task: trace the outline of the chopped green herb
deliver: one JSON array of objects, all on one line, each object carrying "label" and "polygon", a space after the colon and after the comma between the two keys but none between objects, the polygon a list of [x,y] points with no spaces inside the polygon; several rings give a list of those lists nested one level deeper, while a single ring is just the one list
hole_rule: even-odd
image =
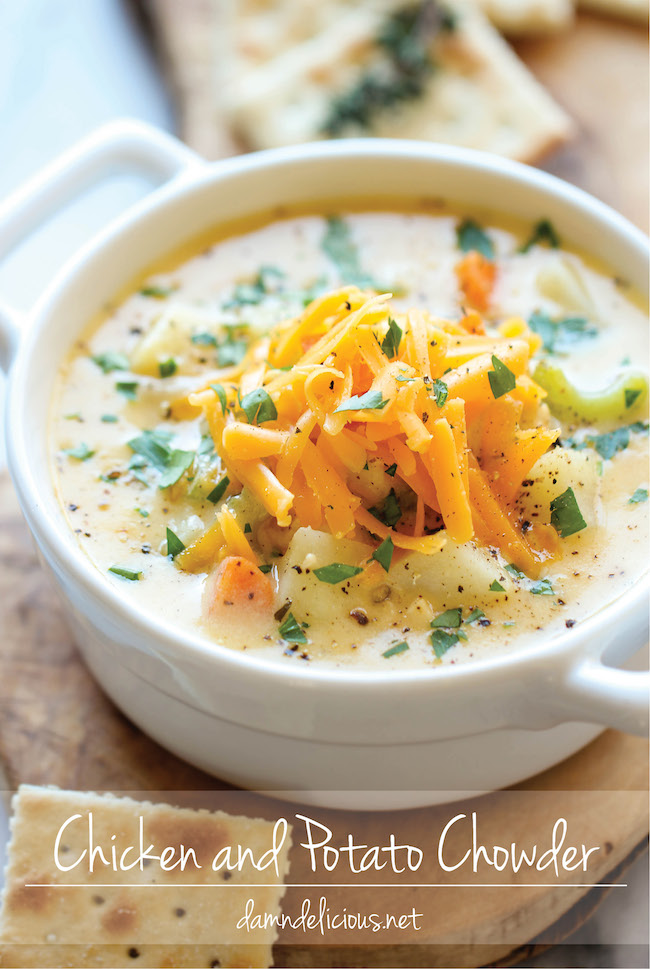
[{"label": "chopped green herb", "polygon": [[105,414],[101,416],[101,421],[105,423],[118,423],[118,416],[111,414]]},{"label": "chopped green herb", "polygon": [[64,415],[66,420],[74,420],[79,422],[83,422],[83,416],[78,412],[77,412]]},{"label": "chopped green herb", "polygon": [[394,545],[391,537],[387,536],[371,555],[371,559],[375,560],[381,565],[385,572],[389,572],[390,567],[394,550]]},{"label": "chopped green herb", "polygon": [[554,499],[550,504],[551,514],[551,524],[562,538],[573,535],[588,526],[581,513],[572,488],[568,488],[564,493]]},{"label": "chopped green herb", "polygon": [[215,504],[221,500],[230,482],[229,478],[226,474],[207,496],[207,500]]},{"label": "chopped green herb", "polygon": [[392,528],[400,519],[402,515],[401,509],[397,498],[393,489],[388,493],[381,508],[377,507],[371,508],[369,510],[373,516],[386,525]]},{"label": "chopped green herb", "polygon": [[116,565],[109,568],[108,571],[120,577],[132,581],[138,581],[142,575],[142,570],[135,570],[122,566]]},{"label": "chopped green herb", "polygon": [[493,592],[505,592],[505,588],[497,581],[499,580],[495,580],[490,584],[489,590]]},{"label": "chopped green herb", "polygon": [[554,320],[547,314],[537,310],[530,317],[528,322],[531,329],[541,337],[543,348],[549,353],[560,353],[569,352],[578,342],[597,336],[599,330],[582,317],[566,317]]},{"label": "chopped green herb", "polygon": [[244,531],[244,535],[252,532],[252,528],[250,524],[251,523],[245,523],[243,531]]},{"label": "chopped green herb", "polygon": [[95,451],[88,446],[84,441],[74,448],[63,449],[63,453],[69,457],[81,461],[85,461],[94,455]]},{"label": "chopped green herb", "polygon": [[143,509],[138,507],[134,510],[142,517],[145,518],[149,517],[149,512],[145,509]]},{"label": "chopped green herb", "polygon": [[436,657],[440,659],[448,650],[459,642],[459,636],[455,633],[451,633],[444,629],[435,629],[432,633],[430,639]]},{"label": "chopped green herb", "polygon": [[323,251],[337,268],[342,282],[355,284],[359,286],[372,286],[372,279],[361,269],[358,249],[352,238],[349,224],[335,214],[326,218],[327,227],[321,243],[321,247]]},{"label": "chopped green herb", "polygon": [[385,473],[390,476],[393,477],[395,476],[397,469],[397,465],[398,464],[394,463],[388,467],[385,468]]},{"label": "chopped green herb", "polygon": [[259,570],[263,573],[266,574],[270,573],[273,567],[271,564],[263,564],[259,566]]},{"label": "chopped green herb", "polygon": [[488,372],[488,377],[493,395],[495,399],[499,398],[512,390],[516,388],[516,378],[514,373],[496,356],[492,354],[492,363],[494,370]]},{"label": "chopped green herb", "polygon": [[647,488],[637,488],[633,494],[628,501],[629,504],[633,504],[642,503],[648,500],[649,493]]},{"label": "chopped green herb", "polygon": [[[158,485],[162,489],[175,484],[194,461],[194,452],[170,448],[169,443],[171,435],[166,431],[144,431],[141,435],[128,442],[129,447],[137,454],[141,456],[160,473]],[[131,462],[129,467],[142,467],[142,465],[136,465]]]},{"label": "chopped green herb", "polygon": [[177,362],[172,358],[167,359],[169,360],[159,362],[159,373],[161,378],[166,378],[173,375],[177,370]]},{"label": "chopped green herb", "polygon": [[462,608],[459,607],[445,611],[433,619],[430,624],[432,628],[458,628],[461,624]]},{"label": "chopped green herb", "polygon": [[273,401],[267,392],[262,388],[256,388],[241,399],[240,404],[246,415],[250,424],[260,424],[277,419],[277,410]]},{"label": "chopped green herb", "polygon": [[502,626],[507,628],[516,626],[516,621],[506,621],[502,623]]},{"label": "chopped green herb", "polygon": [[554,592],[551,581],[547,578],[542,579],[537,581],[532,585],[530,590],[533,595],[554,595]]},{"label": "chopped green herb", "polygon": [[191,341],[194,345],[216,347],[217,343],[216,337],[212,334],[208,332],[200,332],[191,336]]},{"label": "chopped green herb", "polygon": [[202,435],[197,452],[197,456],[212,456],[214,453],[214,442],[211,434],[207,433]]},{"label": "chopped green herb", "polygon": [[139,290],[140,295],[156,299],[162,300],[167,298],[174,293],[174,289],[170,288],[153,285],[148,285]]},{"label": "chopped green herb", "polygon": [[400,654],[410,649],[409,648],[407,641],[403,641],[391,647],[381,654],[385,658],[390,658],[393,656]]},{"label": "chopped green herb", "polygon": [[381,348],[384,354],[390,359],[397,357],[403,332],[394,319],[389,318],[388,326],[388,330],[381,344]]},{"label": "chopped green herb", "polygon": [[513,564],[509,564],[505,566],[505,570],[515,578],[520,581],[528,578],[524,572],[520,570]]},{"label": "chopped green herb", "polygon": [[217,348],[217,362],[220,367],[238,366],[244,358],[248,348],[248,343],[246,339],[236,339],[229,330],[224,340]]},{"label": "chopped green herb", "polygon": [[475,622],[481,619],[485,618],[485,613],[480,608],[476,608],[471,611],[464,621],[465,624],[470,624]]},{"label": "chopped green herb", "polygon": [[449,391],[446,383],[437,377],[431,385],[432,392],[433,392],[436,404],[439,408],[443,407],[447,400]]},{"label": "chopped green herb", "polygon": [[625,388],[624,395],[625,401],[625,405],[626,409],[630,409],[641,395],[641,389],[633,389]]},{"label": "chopped green herb", "polygon": [[521,253],[527,253],[534,245],[545,244],[552,248],[559,248],[561,241],[552,223],[547,219],[542,219],[535,224],[529,239],[517,250]]},{"label": "chopped green herb", "polygon": [[382,409],[390,402],[383,399],[381,391],[368,391],[361,395],[355,395],[348,400],[343,402],[335,409],[334,413],[350,411],[371,410],[377,410]]},{"label": "chopped green herb", "polygon": [[221,405],[223,415],[225,415],[227,407],[227,397],[226,392],[224,388],[221,384],[210,384],[211,389],[216,393]]},{"label": "chopped green herb", "polygon": [[263,301],[265,297],[277,291],[279,282],[284,279],[285,274],[282,270],[274,266],[266,265],[261,267],[256,277],[250,283],[240,283],[235,286],[232,295],[224,304],[224,308],[230,308],[249,305],[257,305]]},{"label": "chopped green herb", "polygon": [[167,555],[173,559],[184,550],[186,546],[184,544],[174,532],[167,526],[166,532],[167,544]]},{"label": "chopped green herb", "polygon": [[466,252],[473,251],[477,251],[491,261],[494,257],[494,244],[483,228],[473,219],[467,218],[459,224],[456,231],[457,237],[457,245],[460,250]]},{"label": "chopped green herb", "polygon": [[635,423],[598,435],[587,435],[579,442],[572,438],[565,439],[565,446],[575,449],[581,449],[592,446],[602,458],[606,460],[613,458],[616,453],[624,450],[629,446],[631,433],[648,434],[648,425],[642,422]]},{"label": "chopped green herb", "polygon": [[286,641],[305,645],[308,641],[301,626],[290,611],[279,627],[279,633],[282,639]]},{"label": "chopped green herb", "polygon": [[103,353],[95,355],[91,358],[101,369],[105,374],[116,370],[129,370],[129,361],[125,354],[120,352],[108,351]]},{"label": "chopped green herb", "polygon": [[137,395],[138,383],[135,381],[118,381],[115,385],[116,391],[121,394],[129,400],[135,400]]},{"label": "chopped green herb", "polygon": [[362,568],[339,563],[333,563],[313,570],[314,575],[321,581],[330,584],[338,584],[347,580],[363,572]]}]

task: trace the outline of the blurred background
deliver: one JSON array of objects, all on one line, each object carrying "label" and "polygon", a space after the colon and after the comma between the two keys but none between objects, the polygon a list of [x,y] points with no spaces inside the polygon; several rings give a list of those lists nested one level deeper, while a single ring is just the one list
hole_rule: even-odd
[{"label": "blurred background", "polygon": [[[643,0],[470,0],[466,21],[461,0],[421,0],[401,16],[394,0],[45,0],[17,0],[0,4],[0,199],[56,155],[103,122],[126,114],[178,134],[205,157],[216,158],[254,148],[330,135],[373,134],[425,137],[497,150],[560,175],[608,202],[646,231],[648,226],[648,4]],[[72,204],[0,266],[0,298],[20,310],[27,310],[56,269],[90,234],[149,188],[141,179],[119,177]],[[631,891],[612,892],[589,921],[559,947],[517,963],[521,966],[647,967],[648,905],[647,856],[640,857],[626,875]]]}]

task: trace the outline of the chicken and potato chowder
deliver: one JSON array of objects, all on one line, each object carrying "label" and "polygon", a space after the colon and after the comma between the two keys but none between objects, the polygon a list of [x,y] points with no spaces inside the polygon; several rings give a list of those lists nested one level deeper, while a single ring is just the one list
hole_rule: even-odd
[{"label": "chicken and potato chowder", "polygon": [[411,211],[357,210],[341,204],[341,214],[278,213],[215,233],[211,241],[159,267],[95,321],[75,344],[57,379],[51,429],[53,473],[62,505],[83,550],[118,591],[167,623],[226,646],[289,662],[386,668],[433,667],[516,649],[571,627],[616,598],[644,572],[647,543],[648,409],[647,316],[627,284],[564,246],[551,222],[511,226],[423,201]]}]

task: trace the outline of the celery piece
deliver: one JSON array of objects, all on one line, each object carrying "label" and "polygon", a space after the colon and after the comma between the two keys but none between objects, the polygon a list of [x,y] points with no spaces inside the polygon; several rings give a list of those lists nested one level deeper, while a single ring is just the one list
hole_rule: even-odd
[{"label": "celery piece", "polygon": [[568,379],[561,369],[545,360],[538,363],[533,376],[535,381],[547,391],[546,401],[551,411],[558,419],[571,422],[580,421],[591,423],[619,420],[632,417],[646,407],[648,398],[648,380],[646,375],[638,371],[631,371],[621,375],[600,391],[583,391],[575,387]]}]

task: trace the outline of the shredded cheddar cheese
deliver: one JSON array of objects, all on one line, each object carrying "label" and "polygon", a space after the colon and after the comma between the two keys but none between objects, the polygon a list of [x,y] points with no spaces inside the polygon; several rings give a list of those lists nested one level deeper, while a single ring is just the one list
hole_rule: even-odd
[{"label": "shredded cheddar cheese", "polygon": [[[534,423],[545,394],[528,373],[529,358],[541,342],[523,320],[513,319],[488,334],[475,298],[473,311],[457,322],[435,318],[420,310],[395,312],[388,295],[374,295],[349,286],[313,300],[297,318],[285,321],[250,345],[242,364],[217,372],[210,386],[172,404],[173,414],[203,412],[229,481],[250,491],[282,529],[306,525],[367,543],[391,537],[394,547],[434,554],[448,537],[460,544],[475,539],[500,550],[531,576],[549,554],[539,533],[530,542],[514,513],[514,500],[535,462],[555,441],[559,432]],[[245,536],[228,510],[223,507],[212,526],[176,558],[180,567],[193,572],[233,554],[258,561]],[[392,481],[390,498],[375,495],[369,463],[384,462]],[[500,386],[505,373],[508,387]]]}]

